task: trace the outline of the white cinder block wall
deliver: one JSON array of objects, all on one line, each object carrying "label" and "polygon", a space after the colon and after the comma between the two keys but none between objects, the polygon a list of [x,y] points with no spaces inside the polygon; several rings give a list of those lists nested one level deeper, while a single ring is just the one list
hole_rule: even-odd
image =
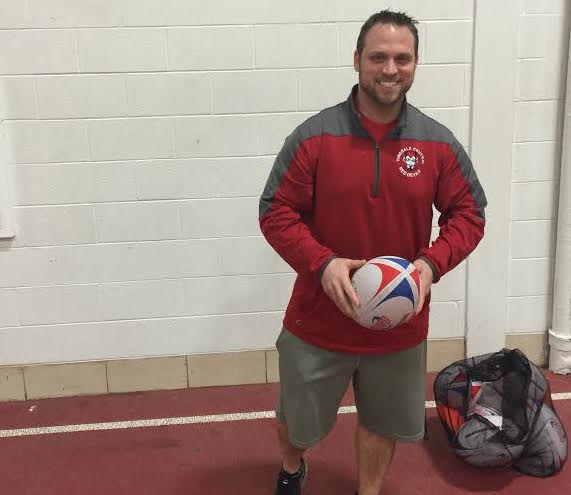
[{"label": "white cinder block wall", "polygon": [[[287,134],[311,114],[346,97],[356,78],[351,63],[359,27],[370,14],[389,5],[407,11],[420,20],[420,64],[409,100],[451,128],[462,143],[469,148],[474,9],[478,0],[325,1],[207,0],[30,0],[23,2],[0,0],[0,106],[2,155],[12,182],[14,239],[0,241],[0,365],[66,362],[272,348],[295,275],[266,244],[257,227],[257,201],[274,158]],[[517,111],[514,141],[512,225],[512,254],[509,290],[510,332],[542,332],[549,324],[555,204],[559,155],[559,112],[564,85],[568,13],[564,1],[526,0],[522,1],[518,80],[514,90]],[[466,266],[465,262],[434,288],[430,338],[463,337],[465,332]]]},{"label": "white cinder block wall", "polygon": [[559,195],[559,176],[561,155],[562,117],[564,105],[567,71],[566,59],[569,43],[569,24],[571,9],[570,2],[563,0],[523,0],[519,25],[518,54],[514,97],[515,111],[511,201],[511,258],[508,273],[508,324],[507,333],[530,333],[546,330],[551,326],[555,237],[557,226],[557,203]]}]

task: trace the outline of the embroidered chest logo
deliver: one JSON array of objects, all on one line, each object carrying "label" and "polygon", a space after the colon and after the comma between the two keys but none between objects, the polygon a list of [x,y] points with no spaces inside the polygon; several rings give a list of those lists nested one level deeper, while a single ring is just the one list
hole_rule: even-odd
[{"label": "embroidered chest logo", "polygon": [[406,147],[401,149],[397,156],[396,162],[400,165],[399,168],[400,173],[409,178],[417,177],[422,172],[420,167],[424,162],[424,155],[417,147]]}]

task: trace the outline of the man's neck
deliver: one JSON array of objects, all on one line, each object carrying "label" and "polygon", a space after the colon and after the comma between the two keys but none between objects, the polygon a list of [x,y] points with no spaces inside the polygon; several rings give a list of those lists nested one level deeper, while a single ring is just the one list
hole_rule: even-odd
[{"label": "man's neck", "polygon": [[376,122],[383,123],[387,123],[396,120],[400,112],[404,99],[402,98],[393,104],[385,105],[380,105],[376,102],[375,102],[365,93],[364,93],[359,86],[357,93],[357,104],[359,111],[369,119]]}]

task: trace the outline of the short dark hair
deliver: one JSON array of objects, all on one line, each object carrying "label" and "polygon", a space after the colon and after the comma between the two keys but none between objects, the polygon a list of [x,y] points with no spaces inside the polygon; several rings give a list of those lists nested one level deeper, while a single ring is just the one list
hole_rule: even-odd
[{"label": "short dark hair", "polygon": [[361,28],[357,41],[357,51],[360,56],[363,50],[366,35],[373,26],[377,24],[390,24],[396,26],[405,26],[410,30],[414,38],[414,42],[415,56],[418,57],[418,49],[419,41],[418,30],[416,26],[417,21],[403,12],[396,12],[389,10],[383,10],[370,16]]}]

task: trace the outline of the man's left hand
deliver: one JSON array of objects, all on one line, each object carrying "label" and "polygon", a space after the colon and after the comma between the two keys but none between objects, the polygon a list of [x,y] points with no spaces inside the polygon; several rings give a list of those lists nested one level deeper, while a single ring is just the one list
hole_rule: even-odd
[{"label": "man's left hand", "polygon": [[415,314],[415,316],[419,314],[423,308],[426,296],[430,293],[430,291],[433,279],[433,273],[431,267],[422,259],[418,259],[413,262],[413,264],[419,272],[420,283],[419,302]]}]

